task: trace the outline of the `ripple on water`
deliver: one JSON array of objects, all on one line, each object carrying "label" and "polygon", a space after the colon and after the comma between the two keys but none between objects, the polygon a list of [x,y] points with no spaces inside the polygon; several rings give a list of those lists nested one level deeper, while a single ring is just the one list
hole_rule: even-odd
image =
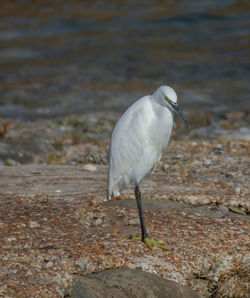
[{"label": "ripple on water", "polygon": [[236,109],[245,110],[249,109],[248,97],[250,86],[247,79],[250,75],[250,69],[247,63],[250,52],[250,13],[246,4],[239,1],[204,1],[200,2],[184,0],[166,3],[145,1],[143,5],[138,0],[132,3],[122,2],[115,5],[112,1],[94,3],[87,1],[66,1],[59,5],[53,1],[36,1],[35,5],[30,1],[19,1],[13,6],[7,1],[2,4],[0,23],[1,28],[0,37],[0,79],[1,83],[0,100],[0,116],[25,117],[32,115],[46,116],[88,112],[92,110],[122,110],[141,95],[152,92],[158,85],[167,84],[173,85],[179,94],[182,104],[197,108],[197,102],[201,109],[223,112]]}]

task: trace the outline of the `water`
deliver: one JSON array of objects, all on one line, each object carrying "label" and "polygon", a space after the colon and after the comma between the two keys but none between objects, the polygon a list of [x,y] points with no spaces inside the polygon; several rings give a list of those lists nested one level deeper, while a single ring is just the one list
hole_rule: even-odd
[{"label": "water", "polygon": [[141,95],[152,93],[158,85],[169,84],[176,89],[182,106],[223,113],[232,110],[248,110],[250,89],[250,5],[248,1],[216,0],[205,0],[200,2],[187,0],[173,1],[92,1],[36,1],[21,0],[17,1],[2,1],[0,13],[0,116],[17,118],[52,117],[65,114],[104,110],[122,110]]}]

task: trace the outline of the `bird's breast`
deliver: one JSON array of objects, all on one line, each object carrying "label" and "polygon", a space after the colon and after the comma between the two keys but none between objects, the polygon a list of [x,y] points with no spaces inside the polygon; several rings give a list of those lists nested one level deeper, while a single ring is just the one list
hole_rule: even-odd
[{"label": "bird's breast", "polygon": [[163,108],[160,112],[156,114],[150,125],[150,133],[152,145],[154,145],[161,152],[165,150],[168,144],[170,136],[171,136],[173,125],[173,116],[172,112],[165,108]]}]

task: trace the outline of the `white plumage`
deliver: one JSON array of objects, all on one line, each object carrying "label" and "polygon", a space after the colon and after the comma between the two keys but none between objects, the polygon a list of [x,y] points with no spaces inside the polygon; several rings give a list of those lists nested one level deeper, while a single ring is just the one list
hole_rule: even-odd
[{"label": "white plumage", "polygon": [[152,95],[144,96],[129,107],[125,112],[117,123],[113,131],[110,144],[109,161],[108,197],[115,197],[119,195],[123,188],[131,182],[140,183],[142,179],[153,171],[153,166],[160,161],[162,153],[166,148],[172,131],[173,123],[173,110],[168,107],[169,105],[165,99],[166,96],[176,104],[177,98],[175,91],[171,88],[166,86],[162,86]]},{"label": "white plumage", "polygon": [[139,184],[144,177],[152,173],[161,159],[162,153],[166,149],[172,132],[174,111],[178,113],[189,127],[189,124],[177,104],[177,96],[175,92],[171,87],[165,86],[161,86],[151,95],[145,96],[139,99],[126,110],[114,128],[111,138],[109,152],[108,192],[108,198],[119,196],[121,190],[132,182],[135,182],[135,194],[140,218],[142,233],[142,239],[147,245],[156,245],[162,247],[157,241],[150,240],[150,244],[145,229],[141,203],[141,196],[139,188]]}]

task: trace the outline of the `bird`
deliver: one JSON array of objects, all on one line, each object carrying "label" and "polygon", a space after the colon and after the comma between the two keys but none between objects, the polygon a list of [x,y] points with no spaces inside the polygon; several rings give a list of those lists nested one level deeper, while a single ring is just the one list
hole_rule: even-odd
[{"label": "bird", "polygon": [[134,183],[134,192],[140,221],[141,233],[141,237],[133,237],[134,240],[141,240],[150,248],[156,246],[164,249],[168,249],[166,243],[148,238],[144,220],[141,196],[139,185],[142,180],[154,172],[160,161],[162,154],[166,149],[169,141],[174,123],[174,113],[177,113],[184,121],[189,129],[190,127],[189,123],[177,103],[177,96],[175,90],[168,86],[161,86],[151,95],[143,96],[128,107],[116,124],[113,130],[110,141],[108,158],[109,162],[108,176],[107,199],[118,197],[123,189],[131,183]]}]

